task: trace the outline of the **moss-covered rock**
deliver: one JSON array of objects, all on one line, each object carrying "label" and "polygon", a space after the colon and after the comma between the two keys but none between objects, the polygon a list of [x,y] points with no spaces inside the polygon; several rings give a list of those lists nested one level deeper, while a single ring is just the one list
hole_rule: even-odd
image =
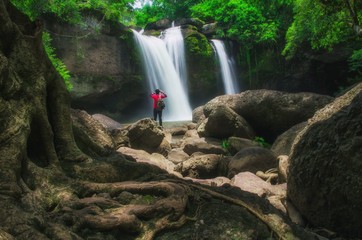
[{"label": "moss-covered rock", "polygon": [[186,61],[187,62],[189,77],[189,93],[191,97],[191,101],[197,103],[198,99],[202,98],[204,99],[212,96],[216,94],[217,90],[217,83],[216,79],[217,75],[217,66],[213,54],[213,50],[211,45],[208,40],[204,35],[200,33],[193,27],[190,27],[183,30],[183,32],[185,39]]},{"label": "moss-covered rock", "polygon": [[211,57],[213,53],[212,47],[211,46],[207,38],[203,35],[197,32],[192,29],[188,29],[188,32],[186,32],[185,45],[186,43],[187,52],[193,55],[194,56]]}]

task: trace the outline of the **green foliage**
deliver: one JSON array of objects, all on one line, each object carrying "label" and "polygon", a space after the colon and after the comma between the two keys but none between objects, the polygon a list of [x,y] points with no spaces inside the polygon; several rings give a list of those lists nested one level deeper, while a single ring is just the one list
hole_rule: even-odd
[{"label": "green foliage", "polygon": [[219,32],[220,37],[226,37],[236,39],[242,42],[244,46],[251,48],[253,45],[262,44],[273,44],[279,39],[280,26],[284,26],[284,21],[289,18],[283,19],[279,17],[278,12],[281,9],[289,7],[290,3],[286,1],[271,1],[273,4],[262,3],[259,1],[235,0],[212,0],[208,1],[204,1],[192,7],[191,6],[192,15],[200,18],[205,21],[217,21],[223,32]]},{"label": "green foliage", "polygon": [[222,148],[226,150],[228,150],[230,146],[230,142],[226,139],[223,139],[221,143]]},{"label": "green foliage", "polygon": [[146,203],[147,204],[151,204],[155,202],[155,200],[154,196],[148,195],[144,195],[141,201],[142,202]]},{"label": "green foliage", "polygon": [[256,142],[262,147],[266,148],[270,148],[272,146],[268,143],[267,143],[263,137],[258,137],[257,135],[254,139],[254,142]]},{"label": "green foliage", "polygon": [[134,20],[136,25],[141,27],[145,27],[146,24],[152,22],[154,22],[160,19],[164,18],[164,16],[163,12],[159,11],[158,7],[151,5],[147,4],[149,5],[145,5],[142,9],[136,9],[134,13]]},{"label": "green foliage", "polygon": [[131,5],[135,0],[65,0],[11,0],[12,3],[19,9],[26,14],[33,20],[47,13],[52,13],[64,20],[70,23],[80,23],[82,20],[81,11],[90,9],[98,11],[104,14],[106,19],[119,21],[126,24],[130,21],[131,15],[131,10],[130,12]]},{"label": "green foliage", "polygon": [[169,0],[152,0],[142,6],[142,8],[136,9],[134,14],[135,22],[136,26],[144,27],[147,23],[154,22],[158,20],[167,18],[172,20],[191,17],[191,12],[190,7],[202,1],[200,0],[185,0],[181,1]]},{"label": "green foliage", "polygon": [[60,0],[51,0],[53,1],[47,0],[11,0],[12,3],[19,9],[26,14],[33,20],[46,13],[53,13],[67,21],[74,22],[78,22],[80,19],[79,8],[77,2],[80,2],[76,0],[70,0],[66,1]]},{"label": "green foliage", "polygon": [[357,72],[357,73],[362,75],[362,49],[361,49],[354,51],[349,60],[349,62],[350,70],[353,71]]},{"label": "green foliage", "polygon": [[231,147],[230,143],[228,139],[223,139],[221,143],[221,147],[227,152],[227,155],[231,155],[230,151],[230,147]]},{"label": "green foliage", "polygon": [[355,73],[355,77],[351,79],[349,79],[350,83],[351,84],[359,82],[362,82],[362,49],[360,49],[355,51],[354,51],[350,58],[349,59],[349,67],[351,72]]},{"label": "green foliage", "polygon": [[[316,50],[321,49],[331,50],[335,45],[346,41],[354,34],[352,26],[354,21],[351,17],[350,12],[343,1],[337,0],[327,4],[323,1],[309,0],[296,0],[294,10],[295,15],[293,23],[288,30],[286,37],[286,45],[282,53],[288,58],[293,57],[299,47],[303,45],[303,43],[308,43],[312,49]],[[357,15],[362,16],[362,5]]]},{"label": "green foliage", "polygon": [[187,50],[195,56],[199,56],[208,57],[212,56],[213,52],[212,48],[207,39],[204,35],[198,34],[194,34],[189,36],[185,39],[185,43]]},{"label": "green foliage", "polygon": [[60,59],[56,57],[55,50],[51,45],[51,42],[52,40],[49,34],[49,33],[44,32],[43,35],[43,44],[46,52],[49,58],[53,65],[64,80],[65,83],[68,90],[70,91],[72,88],[73,87],[71,83],[70,82],[70,74],[65,65]]}]

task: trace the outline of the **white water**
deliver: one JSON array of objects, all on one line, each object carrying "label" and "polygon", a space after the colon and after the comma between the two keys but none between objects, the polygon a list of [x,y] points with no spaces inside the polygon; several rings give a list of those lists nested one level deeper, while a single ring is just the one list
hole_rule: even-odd
[{"label": "white water", "polygon": [[214,40],[211,40],[215,48],[215,50],[219,59],[222,77],[223,82],[226,95],[227,94],[233,94],[238,93],[241,91],[240,90],[237,83],[235,73],[232,62],[231,61],[227,55],[226,50],[224,44],[221,40],[217,40],[213,39]]},{"label": "white water", "polygon": [[183,85],[183,87],[186,91],[187,87],[187,71],[185,58],[184,41],[181,31],[180,27],[174,27],[167,29],[164,34],[164,42],[165,40],[167,50],[172,60],[178,74],[179,75]]},{"label": "white water", "polygon": [[[190,106],[188,98],[180,77],[174,65],[171,57],[166,48],[166,44],[162,39],[151,36],[145,36],[133,30],[136,41],[140,47],[143,61],[148,82],[150,93],[158,88],[163,90],[168,96],[165,100],[166,106],[163,115],[163,121],[186,121],[192,119],[192,110]],[[152,103],[152,99],[150,97],[150,103]]]}]

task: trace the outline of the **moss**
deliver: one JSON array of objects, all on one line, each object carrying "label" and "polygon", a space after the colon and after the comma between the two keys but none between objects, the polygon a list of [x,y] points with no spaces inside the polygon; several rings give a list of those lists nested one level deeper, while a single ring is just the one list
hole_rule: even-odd
[{"label": "moss", "polygon": [[144,32],[144,35],[158,37],[161,35],[161,31],[157,30],[148,30]]},{"label": "moss", "polygon": [[142,62],[140,57],[139,50],[134,40],[134,35],[132,31],[127,31],[120,35],[119,37],[121,41],[121,42],[125,44],[128,50],[128,56],[131,60],[137,69],[141,69],[142,68],[141,66]]},{"label": "moss", "polygon": [[187,37],[186,36],[185,42],[186,48],[189,53],[193,55],[207,57],[211,57],[213,53],[212,47],[211,46],[207,39],[204,35],[196,33],[195,33],[191,35]]}]

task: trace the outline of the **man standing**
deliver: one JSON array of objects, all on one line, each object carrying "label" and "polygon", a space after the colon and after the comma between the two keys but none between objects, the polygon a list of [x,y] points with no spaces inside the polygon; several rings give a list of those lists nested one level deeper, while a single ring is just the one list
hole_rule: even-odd
[{"label": "man standing", "polygon": [[153,112],[154,120],[156,121],[158,115],[159,121],[160,126],[162,126],[162,112],[163,108],[160,108],[158,105],[159,98],[160,99],[162,99],[167,97],[166,93],[165,93],[161,90],[160,89],[156,89],[155,92],[150,95],[150,96],[153,100],[154,101],[153,106]]}]

